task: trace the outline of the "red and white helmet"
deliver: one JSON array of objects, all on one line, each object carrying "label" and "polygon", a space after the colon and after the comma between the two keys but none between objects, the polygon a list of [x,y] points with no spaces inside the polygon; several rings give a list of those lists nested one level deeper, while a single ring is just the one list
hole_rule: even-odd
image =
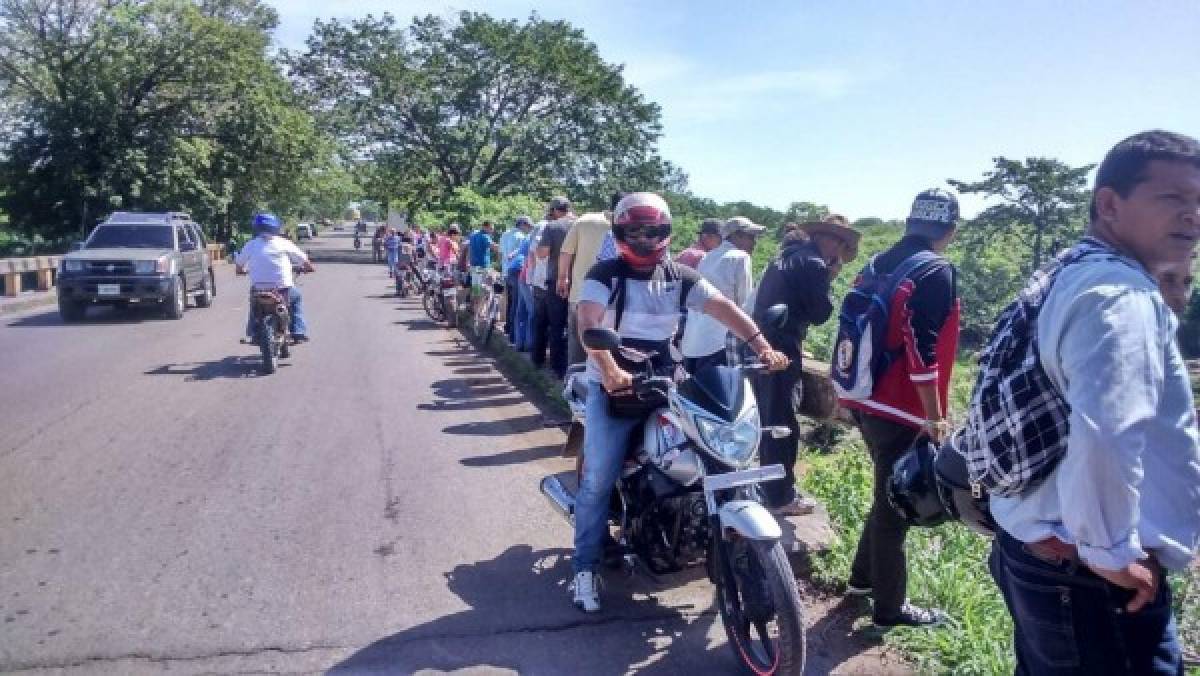
[{"label": "red and white helmet", "polygon": [[[613,233],[620,257],[635,266],[652,266],[662,260],[669,248],[672,221],[669,206],[661,196],[647,192],[636,192],[626,196],[619,201],[613,212]],[[625,231],[627,226],[641,226],[649,230],[656,231],[659,235],[658,241],[652,244],[645,239],[639,237],[634,243],[626,242]]]}]

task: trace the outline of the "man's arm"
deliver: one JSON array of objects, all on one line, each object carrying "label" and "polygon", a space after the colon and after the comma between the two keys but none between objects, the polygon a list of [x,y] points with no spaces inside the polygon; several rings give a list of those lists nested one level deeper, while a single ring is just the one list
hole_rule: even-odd
[{"label": "man's arm", "polygon": [[1141,545],[1138,531],[1140,494],[1143,473],[1141,457],[1146,447],[1144,424],[1156,416],[1164,379],[1163,340],[1170,340],[1148,291],[1128,290],[1116,294],[1093,290],[1076,299],[1056,350],[1065,383],[1064,397],[1070,407],[1068,448],[1056,472],[1064,528],[1073,537],[1081,559],[1099,576],[1137,593],[1127,608],[1132,612],[1154,598],[1162,574]]},{"label": "man's arm", "polygon": [[[609,351],[605,350],[593,350],[585,346],[585,350],[595,362],[601,375],[603,386],[608,393],[615,393],[629,389],[632,384],[632,375],[621,369]],[[579,303],[577,313],[578,327],[581,343],[584,332],[588,329],[601,327],[607,307],[599,302],[584,300]]]},{"label": "man's arm", "polygon": [[564,252],[559,255],[558,269],[557,292],[560,297],[564,298],[568,298],[572,281],[572,267],[575,255],[571,253]]}]

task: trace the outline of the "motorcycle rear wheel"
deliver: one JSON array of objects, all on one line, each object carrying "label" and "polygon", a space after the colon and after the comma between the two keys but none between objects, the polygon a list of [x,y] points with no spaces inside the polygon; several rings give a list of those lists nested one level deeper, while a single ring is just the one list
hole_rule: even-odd
[{"label": "motorcycle rear wheel", "polygon": [[275,329],[272,317],[262,317],[260,321],[258,329],[258,341],[263,362],[262,369],[265,374],[271,374],[275,372],[277,366],[275,340]]},{"label": "motorcycle rear wheel", "polygon": [[738,539],[731,542],[723,541],[719,543],[721,572],[717,586],[717,603],[731,648],[746,672],[758,675],[803,674],[805,658],[805,631],[802,608],[793,572],[780,543]]}]

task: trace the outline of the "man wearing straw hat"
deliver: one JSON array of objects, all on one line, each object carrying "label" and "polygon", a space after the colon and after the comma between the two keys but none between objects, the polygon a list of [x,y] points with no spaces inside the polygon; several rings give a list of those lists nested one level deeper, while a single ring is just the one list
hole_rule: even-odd
[{"label": "man wearing straw hat", "polygon": [[[810,513],[816,505],[811,499],[797,494],[794,471],[799,442],[799,429],[793,406],[793,394],[801,374],[802,344],[809,326],[824,324],[832,315],[833,305],[830,295],[830,283],[842,265],[856,257],[861,234],[849,226],[845,217],[831,213],[822,220],[789,227],[779,254],[768,266],[761,281],[754,304],[753,315],[769,342],[791,359],[791,365],[785,372],[766,378],[755,378],[755,390],[763,426],[786,426],[791,433],[783,440],[765,436],[759,449],[762,466],[779,463],[786,469],[785,478],[762,484],[769,508],[777,515],[792,516]],[[788,321],[782,329],[770,328],[764,320],[767,309],[781,303],[788,306]]]}]

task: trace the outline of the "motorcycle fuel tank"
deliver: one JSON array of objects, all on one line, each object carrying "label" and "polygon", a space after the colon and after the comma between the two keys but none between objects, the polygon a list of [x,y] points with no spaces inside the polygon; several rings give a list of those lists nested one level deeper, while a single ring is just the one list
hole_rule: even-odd
[{"label": "motorcycle fuel tank", "polygon": [[704,470],[702,462],[694,449],[690,447],[689,441],[682,428],[668,409],[659,409],[650,418],[644,426],[643,441],[639,461],[655,465],[665,474],[673,480],[684,486],[690,486],[704,477]]}]

